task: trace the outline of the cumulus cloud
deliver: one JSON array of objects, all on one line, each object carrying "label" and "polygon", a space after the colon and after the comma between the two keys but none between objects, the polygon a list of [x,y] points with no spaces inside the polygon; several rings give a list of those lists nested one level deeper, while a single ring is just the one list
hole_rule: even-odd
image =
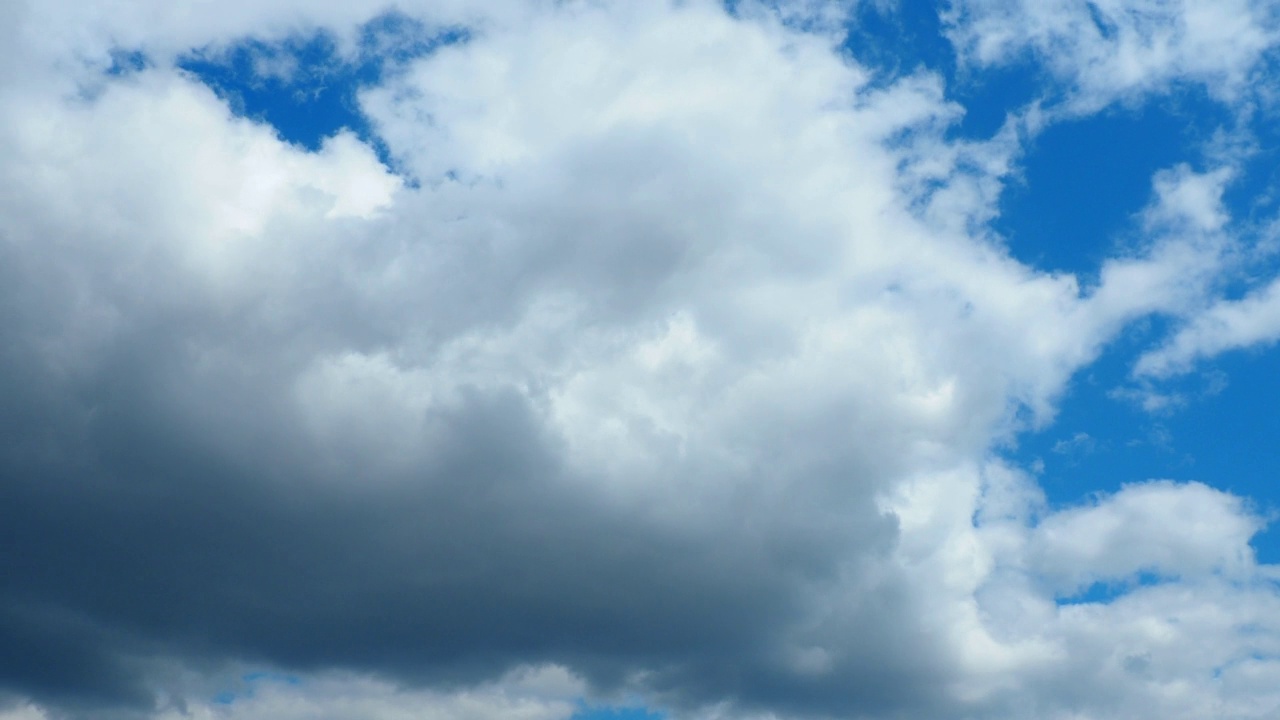
[{"label": "cumulus cloud", "polygon": [[[1275,656],[1278,634],[1268,617],[1277,607],[1273,569],[1256,564],[1248,541],[1263,523],[1240,499],[1202,485],[1160,481],[1133,485],[1084,505],[1048,512],[1039,490],[1025,473],[997,464],[975,469],[973,499],[965,503],[951,493],[930,518],[905,519],[901,557],[918,563],[917,582],[927,577],[935,612],[948,612],[946,624],[963,638],[957,660],[967,671],[955,694],[969,700],[963,711],[951,710],[951,716],[1002,718],[1034,716],[1059,718],[1194,717],[1262,717],[1274,711],[1278,697],[1270,687],[1261,692],[1242,690],[1280,672]],[[914,495],[937,494],[964,486],[961,476],[915,484]],[[1096,586],[1110,590],[1111,595],[1089,600],[1082,592]],[[965,514],[976,508],[976,523],[966,521]]]},{"label": "cumulus cloud", "polygon": [[[1046,423],[1070,378],[1132,319],[1186,302],[1185,272],[1197,266],[1203,296],[1221,264],[1221,221],[1214,208],[1226,174],[1177,169],[1159,177],[1146,254],[1109,261],[1096,289],[1016,262],[987,227],[1020,141],[1012,131],[983,142],[948,137],[959,111],[932,72],[887,79],[851,60],[814,6],[733,14],[717,3],[509,3],[481,11],[451,3],[400,6],[424,31],[464,24],[467,37],[405,62],[359,94],[360,107],[402,176],[348,132],[308,152],[231,109],[172,59],[208,45],[320,29],[350,38],[378,11],[281,3],[236,3],[215,11],[141,2],[69,16],[60,4],[9,6],[20,42],[0,48],[0,316],[0,520],[9,550],[0,555],[0,683],[13,717],[127,717],[566,718],[576,698],[635,695],[678,716],[1023,717],[1173,717],[1215,706],[1248,718],[1268,710],[1277,596],[1247,546],[1260,524],[1242,500],[1201,485],[1138,484],[1086,508],[1050,511],[1032,479],[994,456],[1033,417]],[[1148,572],[1166,581],[1103,604],[1059,605],[1083,585]],[[213,680],[255,665],[297,678],[214,703]],[[134,73],[102,75],[111,48],[142,48],[151,63]]]},{"label": "cumulus cloud", "polygon": [[1143,572],[1168,577],[1189,578],[1218,572],[1229,578],[1248,574],[1253,558],[1247,542],[1261,527],[1261,521],[1252,517],[1239,499],[1199,484],[1179,486],[1162,481],[1129,487],[1093,506],[1063,511],[1050,516],[1037,526],[1030,548],[1038,574],[1053,582],[1057,591],[1071,593],[1095,582],[1126,580]]},{"label": "cumulus cloud", "polygon": [[1257,70],[1280,42],[1280,21],[1269,3],[1255,0],[1191,0],[1183,2],[1152,0],[958,0],[947,11],[948,34],[963,62],[979,66],[1003,65],[1026,60],[1029,55],[1066,84],[1065,109],[1071,114],[1094,112],[1113,102],[1138,100],[1147,94],[1168,92],[1176,86],[1195,84],[1221,100],[1235,103],[1254,93]]},{"label": "cumulus cloud", "polygon": [[[1188,256],[1181,267],[1167,266],[1181,281],[1182,287],[1174,290],[1182,299],[1166,309],[1178,319],[1177,330],[1159,345],[1143,353],[1134,364],[1133,374],[1145,387],[1136,393],[1146,403],[1158,403],[1162,393],[1152,388],[1152,382],[1188,373],[1196,363],[1236,349],[1270,345],[1280,336],[1280,314],[1275,280],[1267,280],[1259,284],[1248,260],[1270,256],[1265,228],[1259,241],[1258,231],[1235,222],[1223,204],[1223,194],[1238,173],[1237,164],[1228,164],[1206,173],[1198,173],[1183,165],[1160,173],[1154,178],[1155,199],[1142,216],[1144,228],[1177,240],[1168,247],[1199,248],[1195,256]],[[1254,287],[1235,299],[1223,297],[1215,286],[1228,269],[1252,278]],[[1150,298],[1161,295],[1149,289],[1143,293]]]},{"label": "cumulus cloud", "polygon": [[1196,360],[1209,358],[1230,350],[1274,343],[1280,336],[1280,286],[1275,281],[1237,300],[1224,300],[1215,303],[1194,317],[1163,346],[1142,356],[1134,368],[1139,376],[1166,377],[1188,371]]}]

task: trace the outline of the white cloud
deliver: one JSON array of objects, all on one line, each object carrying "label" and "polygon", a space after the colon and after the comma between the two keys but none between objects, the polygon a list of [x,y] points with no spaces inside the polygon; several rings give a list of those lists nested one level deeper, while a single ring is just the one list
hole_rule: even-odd
[{"label": "white cloud", "polygon": [[1160,347],[1144,352],[1134,364],[1135,386],[1113,389],[1112,396],[1133,401],[1152,413],[1182,406],[1187,401],[1182,393],[1161,388],[1151,381],[1186,371],[1197,358],[1271,339],[1266,330],[1265,290],[1244,301],[1225,301],[1220,298],[1225,279],[1247,267],[1250,258],[1258,254],[1231,219],[1223,200],[1224,193],[1239,171],[1228,164],[1199,173],[1185,164],[1161,171],[1153,177],[1153,198],[1139,216],[1143,245],[1134,254],[1106,260],[1102,266],[1098,286],[1091,293],[1085,307],[1096,323],[1113,328],[1145,315],[1160,314],[1173,319],[1181,328]]},{"label": "white cloud", "polygon": [[[944,477],[922,478],[897,503],[903,522],[901,558],[929,602],[926,609],[951,633],[951,652],[964,670],[952,693],[965,704],[941,716],[993,718],[1036,717],[1138,718],[1267,717],[1280,707],[1280,694],[1262,684],[1280,673],[1280,629],[1273,619],[1278,603],[1274,568],[1255,565],[1249,540],[1262,523],[1240,499],[1202,485],[1161,482],[1134,484],[1085,506],[1047,512],[1038,489],[1027,475],[996,464]],[[1097,582],[1109,585],[1117,595],[1109,600],[1061,602]],[[1142,572],[1155,584],[1137,585]]]},{"label": "white cloud", "polygon": [[156,720],[176,720],[184,718],[247,720],[567,720],[577,709],[576,699],[585,691],[581,683],[561,668],[550,667],[516,671],[499,680],[456,691],[432,691],[404,689],[376,679],[356,677],[304,677],[289,682],[267,679],[249,681],[246,695],[233,697],[229,702],[213,702],[159,713]]},{"label": "white cloud", "polygon": [[1135,366],[1135,373],[1140,376],[1163,378],[1189,371],[1196,360],[1208,359],[1229,350],[1272,344],[1280,338],[1280,281],[1272,282],[1238,300],[1225,300],[1214,303],[1203,312],[1196,315],[1163,346],[1143,355]]},{"label": "white cloud", "polygon": [[[245,673],[209,698],[186,698],[149,716],[158,720],[567,720],[578,710],[580,699],[586,690],[581,681],[562,667],[517,668],[500,679],[463,689],[434,691],[405,688],[373,677],[349,674],[284,675],[260,672]],[[30,704],[0,714],[1,720],[55,720],[56,716]]]},{"label": "white cloud", "polygon": [[4,709],[0,709],[0,719],[5,720],[47,720],[48,717],[46,713],[38,707],[29,703],[23,703],[16,707]]},{"label": "white cloud", "polygon": [[[1270,344],[1280,337],[1280,299],[1274,279],[1236,299],[1220,298],[1211,283],[1220,284],[1225,270],[1238,270],[1252,256],[1267,256],[1265,241],[1250,250],[1244,228],[1233,227],[1221,197],[1237,172],[1230,165],[1205,173],[1196,173],[1183,166],[1156,175],[1154,200],[1143,216],[1145,230],[1175,239],[1160,250],[1170,261],[1138,264],[1162,279],[1157,287],[1128,281],[1119,285],[1146,298],[1179,297],[1163,309],[1180,319],[1176,332],[1159,346],[1144,353],[1135,364],[1133,373],[1143,386],[1127,392],[1154,410],[1177,401],[1177,397],[1157,390],[1151,382],[1189,372],[1196,362],[1232,350]],[[1173,261],[1174,251],[1184,259]]]},{"label": "white cloud", "polygon": [[1014,63],[1031,56],[1068,85],[1067,112],[1088,114],[1116,101],[1139,100],[1143,95],[1165,93],[1178,84],[1196,84],[1220,100],[1235,103],[1248,98],[1256,67],[1280,40],[1280,27],[1269,3],[1253,0],[966,0],[953,3],[946,17],[950,36],[963,62],[981,67]]},{"label": "white cloud", "polygon": [[1261,521],[1250,516],[1240,499],[1198,484],[1176,485],[1165,481],[1126,487],[1115,495],[1098,501],[1096,505],[1059,512],[1039,523],[1030,542],[1031,570],[1050,581],[1057,592],[1069,594],[1095,582],[1118,582],[1132,579],[1141,572],[1191,581],[1218,572],[1230,579],[1248,575],[1253,565],[1249,539],[1261,529]]},{"label": "white cloud", "polygon": [[1077,432],[1069,438],[1065,438],[1056,442],[1051,449],[1054,453],[1063,455],[1084,454],[1090,454],[1097,449],[1097,441],[1087,433],[1081,432]]}]

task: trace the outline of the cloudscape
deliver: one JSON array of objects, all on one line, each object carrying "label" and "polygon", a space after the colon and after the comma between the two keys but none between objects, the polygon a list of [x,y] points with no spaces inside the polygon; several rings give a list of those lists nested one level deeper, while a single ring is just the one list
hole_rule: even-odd
[{"label": "cloudscape", "polygon": [[1280,375],[1280,12],[1270,0],[409,0],[357,3],[304,0],[10,0],[0,13],[0,720],[827,720],[1150,720],[1280,718],[1280,542],[1267,531],[1280,509]]}]

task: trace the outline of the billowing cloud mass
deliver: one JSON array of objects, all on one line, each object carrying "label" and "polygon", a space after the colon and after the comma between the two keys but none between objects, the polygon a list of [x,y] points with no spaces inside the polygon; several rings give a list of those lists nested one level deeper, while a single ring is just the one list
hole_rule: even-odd
[{"label": "billowing cloud mass", "polygon": [[[1004,187],[1042,123],[1022,108],[991,138],[953,132],[963,113],[936,67],[895,74],[860,64],[840,45],[855,13],[898,11],[794,2],[418,2],[389,7],[283,1],[205,4],[19,2],[0,11],[0,718],[400,718],[565,720],[586,703],[636,702],[676,718],[1267,718],[1280,711],[1280,591],[1249,543],[1269,518],[1219,477],[1191,483],[1138,478],[1063,508],[1047,502],[1032,470],[1002,454],[1023,432],[1049,424],[1072,379],[1136,321],[1159,316],[1171,325],[1133,367],[1141,391],[1217,352],[1280,338],[1269,277],[1242,299],[1225,295],[1228,280],[1269,257],[1222,200],[1243,156],[1208,151],[1154,175],[1149,206],[1133,208],[1140,237],[1083,280],[1017,260],[993,227]],[[1274,83],[1275,13],[1259,2],[965,3],[942,12],[960,61],[979,68],[1029,50],[1047,70],[1042,108],[1077,115],[1199,82],[1237,118]],[[369,134],[340,131],[314,150],[292,143],[179,66],[186,56],[319,33],[334,39],[336,63],[384,51],[386,67],[355,96]],[[400,35],[370,46],[368,27],[389,17]]]}]

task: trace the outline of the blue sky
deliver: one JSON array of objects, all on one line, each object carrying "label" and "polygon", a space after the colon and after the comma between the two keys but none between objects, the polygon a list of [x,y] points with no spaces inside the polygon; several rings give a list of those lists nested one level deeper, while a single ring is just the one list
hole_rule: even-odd
[{"label": "blue sky", "polygon": [[0,296],[0,408],[0,526],[11,528],[0,581],[0,720],[353,717],[578,720],[793,718],[1265,718],[1280,712],[1280,519],[1276,346],[1280,333],[1280,125],[1276,125],[1280,21],[1255,0],[769,2],[408,4],[351,8],[279,0],[181,12],[149,0],[112,7],[25,4],[0,15]]}]

